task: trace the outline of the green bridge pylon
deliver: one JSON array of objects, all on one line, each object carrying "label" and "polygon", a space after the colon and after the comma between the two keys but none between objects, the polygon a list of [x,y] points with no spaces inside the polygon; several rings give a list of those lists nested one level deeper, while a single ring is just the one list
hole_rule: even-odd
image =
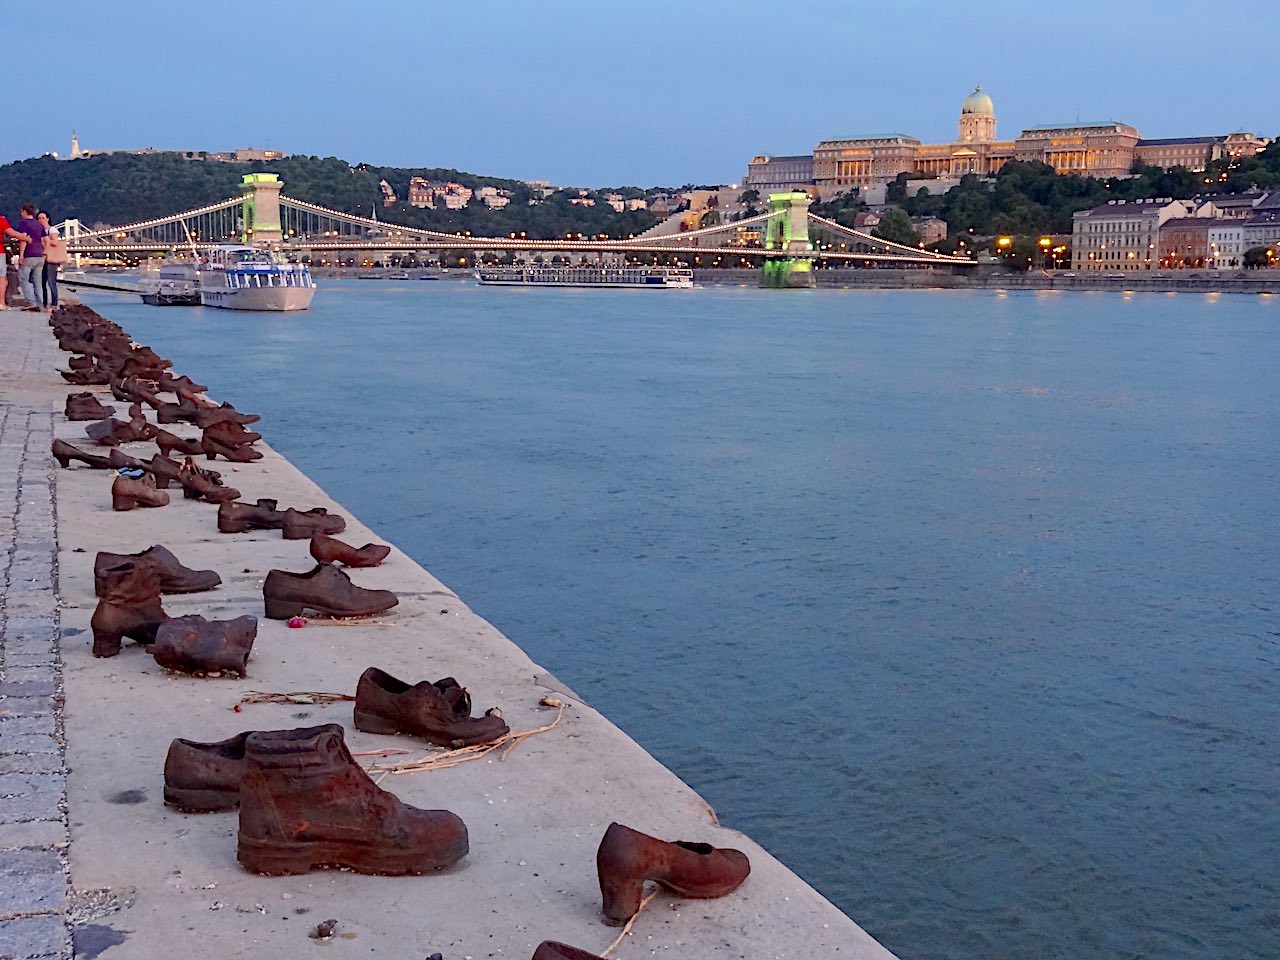
[{"label": "green bridge pylon", "polygon": [[[764,242],[764,250],[782,253],[808,253],[814,249],[808,232],[808,211],[811,200],[805,192],[771,193],[768,198],[770,212]],[[760,285],[766,288],[808,288],[816,285],[812,259],[808,257],[788,257],[767,254],[764,261]]]}]

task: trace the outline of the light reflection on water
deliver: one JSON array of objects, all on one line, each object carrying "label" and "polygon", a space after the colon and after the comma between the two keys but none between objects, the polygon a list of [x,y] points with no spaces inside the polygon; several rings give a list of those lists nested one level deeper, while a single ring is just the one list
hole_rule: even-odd
[{"label": "light reflection on water", "polygon": [[748,831],[902,957],[1234,957],[1280,955],[1274,852],[1279,849],[1276,494],[1280,447],[1277,302],[1273,297],[1157,297],[1127,293],[762,291],[734,288],[674,292],[482,290],[465,283],[324,283],[310,313],[276,316],[148,307],[103,296],[89,300],[236,405],[263,413],[266,438],[371,525],[383,531],[697,788],[729,824]]}]

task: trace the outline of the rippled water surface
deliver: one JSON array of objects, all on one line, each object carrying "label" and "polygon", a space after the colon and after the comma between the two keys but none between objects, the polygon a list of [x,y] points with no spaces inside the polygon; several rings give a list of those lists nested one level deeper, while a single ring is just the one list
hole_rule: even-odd
[{"label": "rippled water surface", "polygon": [[88,299],[239,407],[263,413],[266,438],[362,518],[400,545],[699,790],[728,824],[748,831],[903,958],[1280,957],[1280,600],[1277,505],[1280,458],[1280,299],[1242,296],[830,291],[520,291],[453,282],[326,282],[310,312],[285,316],[151,307],[104,295]]}]

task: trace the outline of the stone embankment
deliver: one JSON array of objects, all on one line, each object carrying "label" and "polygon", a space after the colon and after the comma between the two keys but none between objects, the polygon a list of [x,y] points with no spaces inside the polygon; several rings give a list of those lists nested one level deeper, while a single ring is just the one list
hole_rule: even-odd
[{"label": "stone embankment", "polygon": [[[85,426],[61,416],[68,388],[54,370],[66,363],[40,314],[9,312],[0,324],[0,519],[7,533],[0,661],[0,958],[70,957],[128,958],[325,956],[524,960],[544,938],[603,953],[618,932],[603,923],[594,854],[608,823],[616,820],[656,836],[741,848],[753,869],[745,884],[721,900],[692,901],[660,892],[609,955],[614,958],[835,958],[891,960],[885,949],[748,837],[723,826],[699,796],[399,549],[379,568],[351,571],[359,586],[395,590],[400,605],[370,621],[311,621],[301,630],[263,617],[262,582],[271,569],[310,570],[307,541],[283,540],[277,531],[227,535],[216,531],[216,506],[175,496],[164,508],[112,512],[110,473],[76,464],[56,470],[48,452],[55,436],[86,447]],[[273,879],[248,873],[236,862],[237,813],[181,814],[162,803],[163,762],[171,738],[218,741],[247,730],[340,723],[352,751],[366,764],[427,756],[433,749],[412,738],[356,732],[350,702],[241,702],[250,691],[353,693],[360,673],[373,664],[412,682],[453,676],[469,688],[478,711],[497,705],[514,732],[548,726],[560,712],[544,698],[565,704],[559,724],[520,742],[505,758],[497,752],[449,768],[382,776],[380,784],[411,805],[457,812],[470,828],[470,855],[444,874],[381,878],[332,869]],[[259,628],[247,679],[201,679],[167,672],[134,643],[109,660],[90,655],[94,555],[100,550],[130,553],[165,544],[189,567],[217,569],[224,582],[213,592],[164,597],[169,616],[199,613],[216,620],[255,614]],[[321,506],[349,517],[344,539],[356,545],[385,538],[365,527],[275,451],[254,464],[212,463],[248,502],[266,496],[297,507]],[[153,444],[131,443],[123,451],[148,458]],[[712,709],[710,704],[669,704],[670,709]]]}]

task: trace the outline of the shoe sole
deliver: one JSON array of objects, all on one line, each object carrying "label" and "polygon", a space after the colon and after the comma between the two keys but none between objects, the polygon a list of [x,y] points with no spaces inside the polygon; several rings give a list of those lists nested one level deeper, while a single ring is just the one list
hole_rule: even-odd
[{"label": "shoe sole", "polygon": [[358,873],[395,876],[425,874],[452,866],[468,854],[468,840],[464,836],[449,849],[431,856],[399,850],[376,850],[367,844],[320,842],[281,842],[238,837],[237,860],[250,872],[271,876],[305,874],[317,867],[345,867]]},{"label": "shoe sole", "polygon": [[352,611],[326,607],[307,602],[268,599],[264,598],[264,610],[266,618],[280,620],[303,615],[305,610],[312,610],[329,617],[342,618],[369,617],[384,612],[397,604],[367,611]]}]

